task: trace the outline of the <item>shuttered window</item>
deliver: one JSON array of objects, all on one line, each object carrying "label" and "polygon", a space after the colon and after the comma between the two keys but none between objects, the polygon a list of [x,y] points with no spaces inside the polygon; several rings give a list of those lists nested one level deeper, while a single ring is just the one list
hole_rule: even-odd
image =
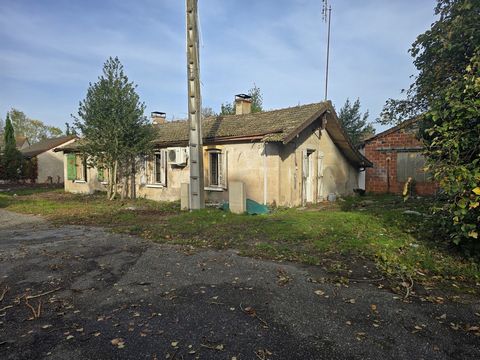
[{"label": "shuttered window", "polygon": [[423,170],[425,166],[425,157],[419,152],[398,152],[397,155],[397,181],[401,182],[405,182],[410,177],[417,182],[427,182],[430,175]]}]

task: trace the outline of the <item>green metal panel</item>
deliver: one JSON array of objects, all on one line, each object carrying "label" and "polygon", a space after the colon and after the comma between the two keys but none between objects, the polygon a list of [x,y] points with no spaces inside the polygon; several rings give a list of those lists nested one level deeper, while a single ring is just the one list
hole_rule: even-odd
[{"label": "green metal panel", "polygon": [[70,180],[75,180],[76,178],[76,155],[74,154],[67,154],[67,179]]}]

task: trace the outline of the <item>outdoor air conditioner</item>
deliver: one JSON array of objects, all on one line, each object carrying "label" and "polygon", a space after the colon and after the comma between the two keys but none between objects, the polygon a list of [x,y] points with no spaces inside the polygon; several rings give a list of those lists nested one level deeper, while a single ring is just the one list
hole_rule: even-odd
[{"label": "outdoor air conditioner", "polygon": [[167,149],[167,153],[168,163],[174,165],[181,166],[185,166],[187,163],[187,149],[185,148],[180,147],[177,147],[173,148],[169,148]]}]

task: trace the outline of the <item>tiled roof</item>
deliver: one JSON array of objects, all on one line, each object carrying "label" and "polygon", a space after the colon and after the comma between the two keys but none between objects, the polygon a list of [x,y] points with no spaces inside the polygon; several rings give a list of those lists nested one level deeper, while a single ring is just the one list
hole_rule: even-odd
[{"label": "tiled roof", "polygon": [[388,135],[399,130],[410,126],[416,123],[422,119],[419,115],[418,117],[412,118],[404,121],[397,125],[377,134],[373,135],[372,136],[365,139],[364,139],[362,143],[364,144],[378,138],[383,136]]},{"label": "tiled roof", "polygon": [[[28,139],[24,136],[15,136],[16,144],[17,149],[20,149],[24,144],[27,140]],[[4,134],[2,133],[0,133],[0,148],[3,148],[4,144]]]},{"label": "tiled roof", "polygon": [[59,137],[46,139],[32,145],[20,151],[26,157],[32,157],[40,154],[44,152],[57,147],[77,137],[71,135],[67,135]]},{"label": "tiled roof", "polygon": [[[249,137],[259,137],[265,140],[272,141],[283,141],[298,127],[308,120],[314,117],[317,118],[327,107],[327,103],[315,103],[313,104],[305,105],[270,111],[240,115],[230,115],[209,117],[203,120],[202,127],[203,136],[205,142],[212,141],[222,138]],[[163,124],[156,125],[158,132],[158,145],[184,144],[188,143],[188,121],[174,121]]]}]

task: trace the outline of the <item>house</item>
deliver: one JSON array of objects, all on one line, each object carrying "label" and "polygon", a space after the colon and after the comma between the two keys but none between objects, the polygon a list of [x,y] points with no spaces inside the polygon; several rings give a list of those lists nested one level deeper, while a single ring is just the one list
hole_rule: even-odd
[{"label": "house", "polygon": [[366,169],[364,182],[366,191],[373,193],[387,193],[402,194],[405,183],[410,176],[414,181],[414,193],[421,195],[432,195],[437,191],[438,185],[430,179],[429,174],[424,171],[425,159],[422,153],[423,146],[417,135],[418,133],[420,121],[418,118],[413,118],[367,139],[363,142],[361,151],[373,163],[372,167]]},{"label": "house", "polygon": [[61,153],[53,151],[54,149],[74,142],[76,137],[71,135],[70,135],[46,139],[20,150],[25,159],[29,159],[32,164],[35,164],[36,170],[36,175],[32,180],[38,183],[64,183],[63,157]]},{"label": "house", "polygon": [[[21,150],[26,148],[31,145],[30,144],[26,136],[16,136],[15,138],[16,142],[16,146],[17,150]],[[3,152],[4,144],[4,134],[2,133],[0,133],[0,152]]]},{"label": "house", "polygon": [[[258,113],[251,113],[251,100],[247,95],[236,95],[236,115],[207,117],[202,122],[204,162],[205,194],[206,201],[217,202],[228,200],[229,181],[240,181],[245,184],[247,197],[260,203],[284,206],[295,206],[322,201],[330,194],[349,195],[358,185],[358,169],[372,165],[352,144],[340,126],[334,109],[329,101]],[[181,184],[189,182],[188,140],[189,134],[187,121],[165,121],[165,113],[152,113],[153,121],[158,132],[155,154],[146,159],[137,176],[137,195],[151,199],[171,201],[180,200]],[[65,159],[65,188],[66,192],[90,193],[96,190],[105,190],[104,172],[89,168],[80,154],[76,153],[75,146],[63,148]]]}]

